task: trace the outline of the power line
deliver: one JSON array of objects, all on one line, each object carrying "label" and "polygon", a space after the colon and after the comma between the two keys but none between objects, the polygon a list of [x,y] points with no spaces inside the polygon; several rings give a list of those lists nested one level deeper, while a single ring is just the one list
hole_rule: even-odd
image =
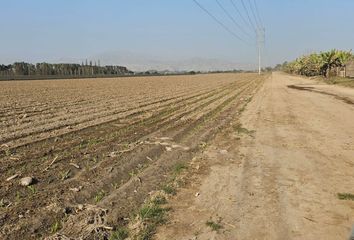
[{"label": "power line", "polygon": [[[252,4],[251,0],[248,0],[249,5],[255,22],[257,26],[257,37],[258,55],[258,70],[259,74],[261,74],[262,60],[262,53],[265,46],[265,29],[263,26],[261,19],[260,19],[257,5],[256,0],[253,0],[254,6]],[[257,14],[255,12],[256,10]],[[258,14],[258,19],[257,17]]]},{"label": "power line", "polygon": [[257,31],[257,38],[258,56],[258,70],[259,74],[261,74],[262,58],[262,49],[264,48],[265,38],[265,28],[258,28]]},{"label": "power line", "polygon": [[248,1],[250,8],[251,12],[253,16],[258,29],[262,28],[261,27],[261,24],[259,23],[256,15],[255,12],[254,8],[252,4],[251,0],[248,0]]},{"label": "power line", "polygon": [[245,10],[247,17],[254,31],[257,32],[257,29],[253,23],[250,17],[249,12],[243,0],[241,0],[242,5]]},{"label": "power line", "polygon": [[[262,59],[262,47],[265,41],[265,29],[259,16],[258,8],[255,0],[254,0],[255,8],[257,12],[257,16],[250,1],[248,0],[249,6],[252,12],[256,27],[251,19],[249,11],[245,4],[243,0],[241,0],[242,5],[246,13],[249,23],[249,25],[239,10],[233,0],[230,0],[235,9],[239,14],[243,20],[251,29],[255,31],[257,37],[258,59],[258,71],[261,75]],[[237,39],[242,41],[247,44],[250,44],[234,32],[230,30],[230,28],[217,18],[209,11],[204,7],[196,0],[193,0],[195,4],[205,12],[216,22],[225,30],[231,34]],[[219,6],[230,19],[241,29],[243,29],[218,0],[215,0]],[[257,19],[258,15],[259,19]]]},{"label": "power line", "polygon": [[195,4],[205,12],[216,22],[223,28],[232,35],[239,40],[247,44],[249,43],[243,39],[235,33],[232,31],[224,24],[218,19],[210,12],[204,7],[196,0],[193,0]]},{"label": "power line", "polygon": [[254,0],[254,3],[257,15],[262,27],[264,26],[263,22],[261,16],[260,18],[259,10],[257,2],[257,0]]},{"label": "power line", "polygon": [[231,20],[243,33],[252,39],[253,37],[246,31],[244,29],[241,25],[237,23],[237,22],[231,15],[224,7],[219,1],[220,0],[215,0],[219,6],[223,11]]},{"label": "power line", "polygon": [[232,5],[238,14],[241,18],[244,23],[249,27],[252,28],[252,26],[250,24],[245,18],[235,3],[234,0],[230,0],[230,1],[232,4]]}]

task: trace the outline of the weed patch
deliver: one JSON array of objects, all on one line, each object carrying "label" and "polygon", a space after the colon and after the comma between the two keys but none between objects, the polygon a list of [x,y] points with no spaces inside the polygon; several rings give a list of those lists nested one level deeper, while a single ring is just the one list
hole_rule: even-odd
[{"label": "weed patch", "polygon": [[340,200],[349,200],[354,201],[354,194],[346,193],[338,193],[337,195]]},{"label": "weed patch", "polygon": [[67,171],[61,172],[60,175],[61,178],[59,178],[63,181],[69,178],[70,176],[71,171],[69,170]]},{"label": "weed patch", "polygon": [[27,187],[33,195],[34,194],[36,193],[36,190],[34,186],[29,186]]},{"label": "weed patch", "polygon": [[59,221],[55,221],[51,226],[51,233],[53,234],[59,231],[62,227],[60,222]]},{"label": "weed patch", "polygon": [[163,196],[158,195],[158,196],[155,197],[152,201],[153,204],[158,205],[162,205],[167,203],[167,199]]},{"label": "weed patch", "polygon": [[161,198],[155,197],[152,201],[146,204],[139,210],[138,215],[139,218],[142,223],[143,228],[139,233],[136,239],[143,240],[148,240],[152,238],[155,233],[158,226],[162,224],[166,221],[165,217],[166,213],[169,209],[163,208],[161,207],[162,201],[163,203],[167,200],[165,198]]},{"label": "weed patch", "polygon": [[161,208],[159,204],[154,204],[153,202],[144,206],[139,210],[139,214],[140,218],[144,221],[148,220],[158,224],[164,222],[164,219],[165,209]]},{"label": "weed patch", "polygon": [[173,186],[169,185],[165,185],[162,190],[167,194],[172,195],[176,195],[177,191],[176,190]]},{"label": "weed patch", "polygon": [[0,202],[0,208],[1,208],[5,207],[5,203],[4,199],[1,199]]},{"label": "weed patch", "polygon": [[210,220],[206,222],[206,225],[212,229],[212,230],[217,232],[224,227],[220,224],[220,221],[216,222],[215,222],[211,220]]},{"label": "weed patch", "polygon": [[251,135],[255,133],[255,131],[253,130],[249,130],[243,127],[242,128],[242,124],[238,124],[234,126],[233,125],[234,130],[239,134],[244,134]]},{"label": "weed patch", "polygon": [[16,203],[19,203],[21,201],[22,197],[20,192],[18,191],[17,190],[16,195],[15,200],[16,198]]},{"label": "weed patch", "polygon": [[129,237],[129,233],[127,229],[125,228],[120,228],[118,229],[114,232],[112,234],[109,238],[109,240],[123,240]]},{"label": "weed patch", "polygon": [[98,192],[94,198],[96,203],[100,202],[104,197],[105,197],[106,193],[104,190],[100,190],[102,191]]},{"label": "weed patch", "polygon": [[179,175],[183,170],[187,169],[187,166],[183,163],[177,163],[174,167],[173,171],[175,175]]}]

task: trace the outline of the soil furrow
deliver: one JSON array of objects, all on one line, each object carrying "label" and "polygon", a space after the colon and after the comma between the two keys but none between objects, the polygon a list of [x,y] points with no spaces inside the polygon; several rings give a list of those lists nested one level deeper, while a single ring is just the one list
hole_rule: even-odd
[{"label": "soil furrow", "polygon": [[[20,234],[26,238],[38,237],[50,234],[48,230],[55,221],[63,221],[63,209],[74,207],[78,204],[96,204],[104,206],[114,206],[128,197],[130,201],[116,208],[109,216],[114,225],[118,224],[116,217],[128,216],[131,211],[139,205],[151,190],[156,189],[176,162],[189,160],[199,149],[199,143],[206,141],[228,121],[230,113],[242,108],[248,95],[263,81],[253,75],[229,83],[210,91],[188,96],[187,91],[185,97],[179,98],[174,95],[164,103],[152,105],[145,103],[148,107],[145,111],[141,105],[128,115],[74,132],[21,146],[1,153],[0,161],[6,165],[1,167],[1,171],[6,177],[20,170],[23,176],[38,173],[35,177],[40,181],[35,185],[35,190],[22,188],[10,183],[1,183],[0,191],[6,200],[11,200],[12,204],[5,212],[0,211],[0,236],[6,236],[5,240]],[[94,199],[100,192],[104,192],[104,201],[96,203]],[[57,162],[46,171],[42,172],[58,154]],[[83,186],[82,191],[75,193],[68,189]],[[171,142],[154,138],[167,136],[172,138]],[[69,163],[77,164],[81,169],[73,168]],[[26,216],[25,221],[17,216],[22,214]],[[161,141],[156,145],[147,144],[154,141]],[[137,181],[137,175],[142,179],[143,183]],[[154,176],[150,176],[151,172],[155,172]],[[166,145],[173,151],[167,150]],[[12,230],[15,225],[17,230]]]}]

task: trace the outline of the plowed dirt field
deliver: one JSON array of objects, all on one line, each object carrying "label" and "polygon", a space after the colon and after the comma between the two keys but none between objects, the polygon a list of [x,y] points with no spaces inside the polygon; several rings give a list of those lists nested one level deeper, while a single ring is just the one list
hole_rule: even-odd
[{"label": "plowed dirt field", "polygon": [[[175,163],[190,161],[217,132],[234,121],[263,83],[266,77],[253,74],[211,74],[209,75],[100,79],[0,82],[0,219],[0,239],[36,239],[51,236],[55,232],[63,233],[67,237],[77,239],[81,237],[94,239],[100,220],[87,218],[90,214],[90,207],[103,210],[105,218],[100,227],[121,225],[144,201],[152,190],[160,189]],[[33,177],[35,183],[29,187],[20,186],[18,182],[23,177]]]}]

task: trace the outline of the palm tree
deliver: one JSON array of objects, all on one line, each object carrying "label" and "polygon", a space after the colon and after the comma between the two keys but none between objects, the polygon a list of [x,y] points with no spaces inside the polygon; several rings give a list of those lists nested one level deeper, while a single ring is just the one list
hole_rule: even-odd
[{"label": "palm tree", "polygon": [[337,51],[337,54],[341,64],[341,66],[345,66],[348,62],[354,59],[354,56],[351,51]]},{"label": "palm tree", "polygon": [[338,51],[333,49],[334,50],[332,50],[328,52],[321,52],[320,55],[323,62],[323,65],[321,69],[322,74],[327,78],[329,78],[331,70],[335,67],[337,67],[341,66],[341,62],[339,56]]}]

